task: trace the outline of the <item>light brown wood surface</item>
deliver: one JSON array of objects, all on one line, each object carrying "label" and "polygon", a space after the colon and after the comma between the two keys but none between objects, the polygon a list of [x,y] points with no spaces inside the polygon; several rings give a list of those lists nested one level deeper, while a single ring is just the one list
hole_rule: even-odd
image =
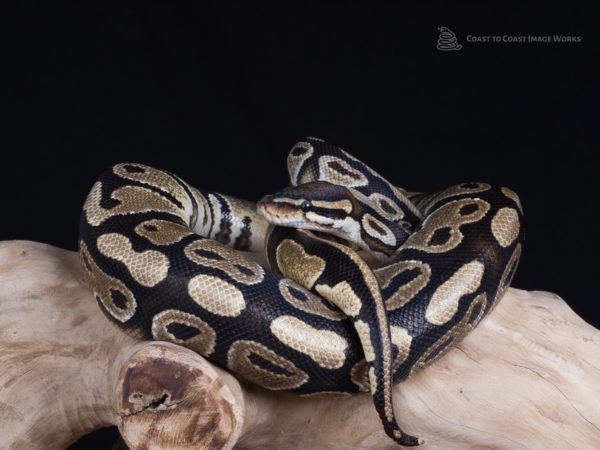
[{"label": "light brown wood surface", "polygon": [[[357,395],[350,398],[305,399],[239,383],[235,378],[189,350],[168,343],[135,341],[104,317],[83,280],[76,253],[33,242],[0,241],[0,449],[44,449],[63,448],[94,429],[115,424],[130,448],[149,449],[318,449],[399,448],[384,433],[369,395]],[[395,388],[396,409],[402,428],[425,439],[422,449],[600,449],[600,332],[580,319],[559,297],[550,293],[510,289],[495,310],[458,346],[428,368]]]}]

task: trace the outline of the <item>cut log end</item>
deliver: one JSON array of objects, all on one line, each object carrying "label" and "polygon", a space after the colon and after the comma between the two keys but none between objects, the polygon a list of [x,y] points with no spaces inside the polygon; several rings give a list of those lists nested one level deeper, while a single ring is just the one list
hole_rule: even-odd
[{"label": "cut log end", "polygon": [[138,351],[126,362],[119,375],[115,398],[116,409],[120,419],[119,428],[124,440],[130,448],[145,448],[151,443],[154,448],[184,449],[211,448],[232,448],[239,436],[243,419],[244,402],[239,383],[229,383],[206,361],[190,351],[167,343],[154,343]]}]

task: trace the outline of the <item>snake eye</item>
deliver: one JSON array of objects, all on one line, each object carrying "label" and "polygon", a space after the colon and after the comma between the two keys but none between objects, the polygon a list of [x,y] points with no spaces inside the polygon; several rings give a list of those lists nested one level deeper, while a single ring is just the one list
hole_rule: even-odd
[{"label": "snake eye", "polygon": [[307,212],[311,210],[312,205],[311,205],[310,201],[304,201],[300,206],[300,208],[303,212]]}]

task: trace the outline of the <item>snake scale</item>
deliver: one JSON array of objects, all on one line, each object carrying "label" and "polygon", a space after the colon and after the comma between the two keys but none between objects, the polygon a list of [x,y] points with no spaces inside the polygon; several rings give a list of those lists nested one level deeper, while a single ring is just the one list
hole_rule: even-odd
[{"label": "snake scale", "polygon": [[[422,440],[401,431],[395,419],[391,386],[431,363],[465,335],[494,307],[513,277],[522,250],[522,205],[513,190],[480,182],[464,183],[430,194],[408,192],[389,183],[374,170],[341,149],[314,137],[295,144],[287,157],[291,186],[255,203],[192,187],[174,174],[137,163],[117,164],[102,174],[87,196],[80,223],[79,252],[87,281],[104,313],[124,330],[140,338],[163,340],[186,346],[242,378],[268,389],[295,392],[304,396],[348,395],[357,392],[370,392],[387,434],[402,446],[418,445]],[[259,264],[248,252],[263,254],[269,264]]]}]

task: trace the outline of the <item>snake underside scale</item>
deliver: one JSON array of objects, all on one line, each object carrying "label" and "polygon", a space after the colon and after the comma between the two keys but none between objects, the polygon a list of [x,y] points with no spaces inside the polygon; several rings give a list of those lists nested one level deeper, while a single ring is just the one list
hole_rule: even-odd
[{"label": "snake underside scale", "polygon": [[[392,386],[435,360],[452,344],[458,342],[494,307],[513,277],[522,248],[522,208],[518,196],[507,187],[495,187],[483,182],[461,184],[430,194],[412,194],[393,185],[363,163],[341,149],[315,138],[308,138],[294,145],[287,158],[291,187],[262,199],[257,213],[256,204],[192,187],[174,174],[135,163],[117,164],[103,174],[92,188],[84,206],[80,226],[79,251],[86,278],[102,310],[124,330],[140,338],[163,340],[186,346],[242,378],[271,390],[292,391],[305,396],[343,395],[370,391],[387,434],[402,445],[417,445],[421,440],[402,432],[396,422],[392,400]],[[263,253],[271,268],[262,267],[244,252]],[[359,255],[371,255],[370,266]]]}]

